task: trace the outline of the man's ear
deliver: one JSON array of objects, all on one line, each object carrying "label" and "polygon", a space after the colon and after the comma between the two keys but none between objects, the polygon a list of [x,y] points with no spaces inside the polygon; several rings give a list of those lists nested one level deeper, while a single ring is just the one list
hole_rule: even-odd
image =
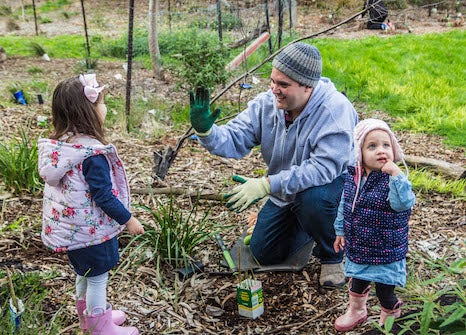
[{"label": "man's ear", "polygon": [[308,93],[312,93],[312,92],[314,88],[310,86],[306,86],[305,88],[305,92]]}]

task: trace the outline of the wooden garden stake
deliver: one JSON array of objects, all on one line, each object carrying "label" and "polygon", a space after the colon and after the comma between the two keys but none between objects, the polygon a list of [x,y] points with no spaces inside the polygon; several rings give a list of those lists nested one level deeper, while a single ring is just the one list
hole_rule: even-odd
[{"label": "wooden garden stake", "polygon": [[81,0],[81,5],[83,20],[85,34],[86,44],[87,53],[86,66],[88,69],[90,66],[90,62],[91,62],[90,58],[91,56],[90,49],[90,45],[88,36],[88,32],[86,19],[84,3],[84,0]]},{"label": "wooden garden stake", "polygon": [[134,9],[134,0],[129,0],[129,13],[128,36],[128,50],[127,70],[126,93],[126,104],[125,108],[126,114],[126,127],[128,133],[130,129],[129,120],[131,100],[131,83],[132,63],[132,59],[133,37],[133,31]]},{"label": "wooden garden stake", "polygon": [[222,23],[221,6],[221,0],[217,0],[217,15],[218,27],[218,31],[219,41],[222,42]]},{"label": "wooden garden stake", "polygon": [[35,30],[36,36],[38,36],[38,29],[37,18],[36,9],[35,0],[32,0],[33,12],[34,16]]},{"label": "wooden garden stake", "polygon": [[11,277],[11,275],[8,268],[6,266],[5,269],[6,272],[9,285],[11,297],[13,302],[14,307],[15,307],[17,311],[19,307],[18,305],[18,302],[15,293],[13,283]]}]

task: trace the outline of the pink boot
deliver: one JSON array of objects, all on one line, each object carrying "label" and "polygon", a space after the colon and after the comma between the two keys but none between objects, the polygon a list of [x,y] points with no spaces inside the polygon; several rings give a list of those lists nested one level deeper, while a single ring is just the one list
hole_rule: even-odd
[{"label": "pink boot", "polygon": [[[87,330],[86,320],[84,317],[84,311],[86,308],[86,301],[81,299],[76,301],[76,307],[79,319],[81,331],[82,330],[84,331]],[[125,322],[126,318],[126,314],[122,311],[118,310],[114,310],[113,312],[112,310],[112,319],[114,324],[119,325],[123,324]]]},{"label": "pink boot", "polygon": [[398,301],[394,306],[392,310],[389,310],[383,307],[381,308],[381,312],[379,321],[379,325],[382,326],[385,324],[386,319],[390,316],[394,316],[395,318],[399,318],[401,315],[401,307],[403,304],[403,302],[402,301]]},{"label": "pink boot", "polygon": [[[364,322],[367,318],[367,309],[366,304],[369,293],[371,286],[368,286],[363,292],[362,294],[354,293],[349,288],[349,306],[346,312],[341,316],[336,319],[334,326],[336,330],[343,332],[349,331],[353,329],[358,325]],[[349,282],[349,287],[351,287],[351,282]]]},{"label": "pink boot", "polygon": [[91,314],[88,314],[86,309],[84,312],[84,316],[88,331],[92,335],[139,335],[138,329],[134,327],[122,327],[113,323],[112,316],[112,309],[111,305],[107,305],[107,309],[103,312],[103,308],[99,307],[94,308]]}]

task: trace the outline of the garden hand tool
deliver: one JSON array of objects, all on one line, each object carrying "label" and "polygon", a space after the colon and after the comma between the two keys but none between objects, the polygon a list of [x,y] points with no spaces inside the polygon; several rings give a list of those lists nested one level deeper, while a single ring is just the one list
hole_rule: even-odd
[{"label": "garden hand tool", "polygon": [[234,188],[230,193],[225,195],[224,198],[228,199],[226,207],[230,209],[236,209],[237,213],[241,212],[250,206],[250,205],[255,203],[265,196],[269,194],[271,190],[269,181],[265,177],[257,178],[249,178],[237,175],[235,175],[231,178],[235,181],[242,183],[242,184]]},{"label": "garden hand tool", "polygon": [[184,267],[176,269],[175,270],[178,274],[180,280],[184,280],[188,279],[193,275],[196,273],[200,273],[204,272],[204,265],[202,262],[198,261],[192,261]]},{"label": "garden hand tool", "polygon": [[237,268],[228,249],[226,247],[222,239],[219,234],[214,234],[214,237],[219,245],[221,249],[226,262],[229,268],[232,272],[236,272],[237,270]]},{"label": "garden hand tool", "polygon": [[196,89],[196,94],[192,91],[189,92],[190,96],[190,118],[191,124],[194,129],[199,136],[206,136],[210,134],[212,126],[216,120],[219,116],[221,111],[219,108],[215,109],[213,113],[210,112],[210,95],[209,90],[203,87],[201,87]]}]

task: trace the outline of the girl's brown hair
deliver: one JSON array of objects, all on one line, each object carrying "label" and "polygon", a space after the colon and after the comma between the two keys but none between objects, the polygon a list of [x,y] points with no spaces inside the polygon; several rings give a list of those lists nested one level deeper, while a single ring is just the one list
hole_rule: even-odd
[{"label": "girl's brown hair", "polygon": [[96,139],[102,143],[107,144],[104,135],[103,125],[99,119],[96,109],[97,104],[103,101],[103,93],[99,94],[99,98],[95,103],[91,103],[84,94],[83,86],[77,77],[73,77],[59,83],[55,89],[53,94],[52,107],[52,122],[54,127],[54,131],[49,138],[59,140],[63,135],[71,133],[73,135],[82,134],[90,136]]}]

